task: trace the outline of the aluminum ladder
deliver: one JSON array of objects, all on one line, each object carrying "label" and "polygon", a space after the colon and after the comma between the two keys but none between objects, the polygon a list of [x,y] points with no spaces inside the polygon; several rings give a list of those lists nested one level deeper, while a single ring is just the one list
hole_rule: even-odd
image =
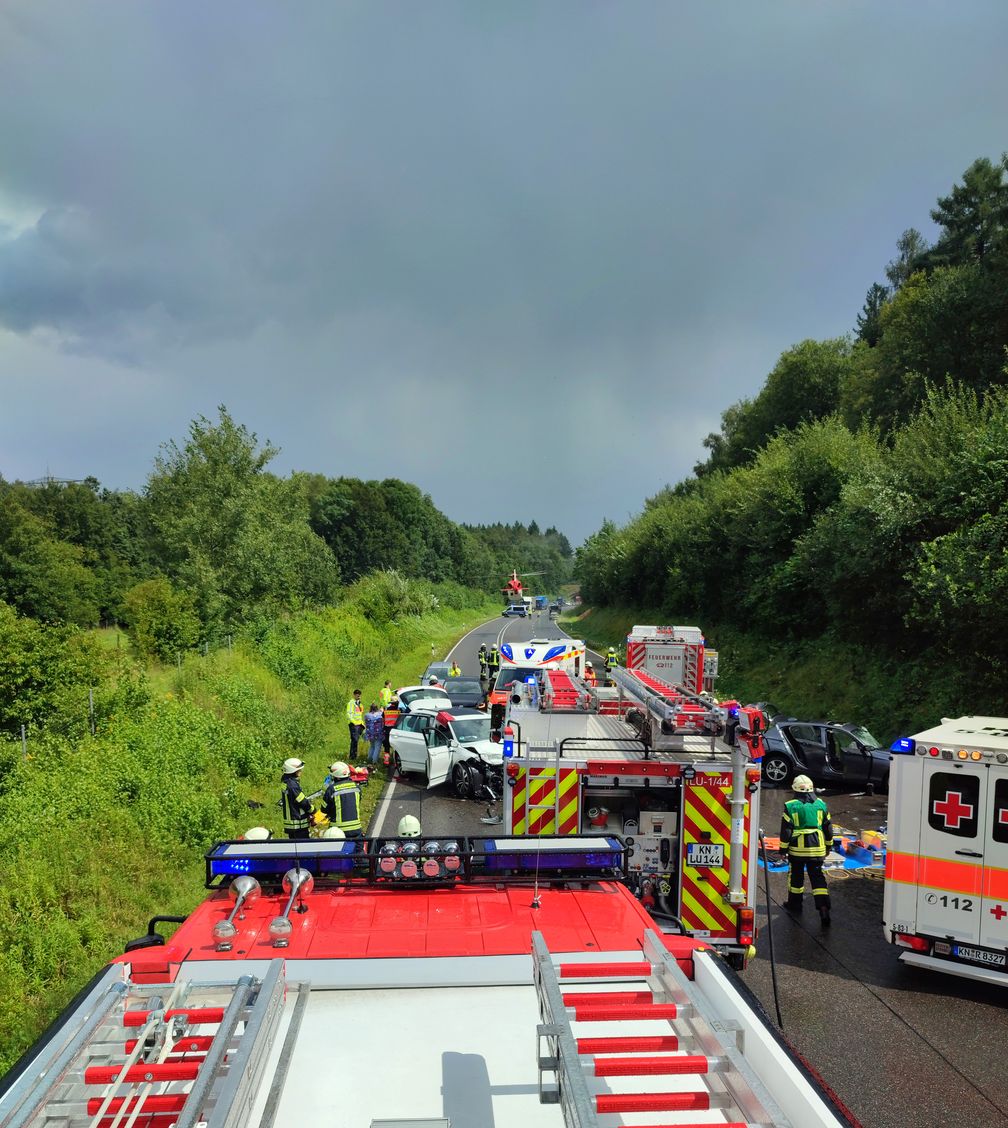
[{"label": "aluminum ladder", "polygon": [[249,1123],[249,1111],[278,1028],[284,1000],[283,960],[272,960],[261,980],[248,975],[227,983],[136,984],[124,981],[122,965],[112,965],[80,1006],[28,1064],[0,1102],[0,1128],[144,1128],[171,1123],[177,1128],[242,1128]]},{"label": "aluminum ladder", "polygon": [[[713,1113],[716,1119],[675,1120],[675,1128],[795,1128],[736,1046],[737,1024],[717,1017],[655,932],[645,936],[644,960],[556,963],[539,932],[533,933],[533,959],[541,1022],[536,1028],[540,1103],[560,1103],[566,1128],[598,1128],[615,1123],[613,1116],[653,1113]],[[584,1036],[593,1023],[604,1027],[603,1036]],[[653,1089],[649,1078],[666,1078],[661,1091]],[[564,990],[575,979],[580,990]],[[673,1128],[655,1123],[645,1128]]]}]

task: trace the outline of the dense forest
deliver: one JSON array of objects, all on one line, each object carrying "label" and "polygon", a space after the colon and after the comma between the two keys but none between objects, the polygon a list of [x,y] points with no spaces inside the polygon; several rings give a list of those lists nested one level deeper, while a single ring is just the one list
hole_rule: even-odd
[{"label": "dense forest", "polygon": [[873,282],[851,338],[802,342],[782,355],[757,395],[724,410],[720,430],[705,439],[708,456],[689,478],[647,500],[642,513],[621,529],[607,521],[577,552],[574,572],[589,603],[660,608],[673,620],[720,624],[780,641],[826,636],[926,662],[1002,699],[1008,651],[1008,197],[1008,154],[998,162],[979,158],[930,213],[940,232],[933,246],[912,227],[899,236],[896,255],[884,270],[888,285]]},{"label": "dense forest", "polygon": [[512,569],[538,573],[542,590],[553,591],[569,577],[573,553],[567,538],[552,528],[541,534],[536,523],[470,527],[451,522],[418,487],[395,479],[372,481],[299,473],[281,479],[267,469],[278,450],[235,422],[222,406],[217,422],[195,419],[184,444],[163,445],[142,493],[103,489],[93,477],[80,482],[0,482],[0,600],[21,614],[49,623],[88,626],[119,621],[128,627],[141,653],[172,659],[185,649],[220,640],[240,627],[290,611],[337,602],[342,586],[380,569],[408,578],[496,593]]}]

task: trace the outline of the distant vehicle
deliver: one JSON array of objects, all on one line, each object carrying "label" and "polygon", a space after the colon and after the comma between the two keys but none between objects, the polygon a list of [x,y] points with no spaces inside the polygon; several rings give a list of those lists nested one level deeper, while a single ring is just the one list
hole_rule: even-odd
[{"label": "distant vehicle", "polygon": [[502,746],[490,740],[490,719],[486,713],[468,708],[437,709],[419,701],[412,712],[400,716],[389,737],[396,771],[418,773],[426,779],[429,789],[449,780],[458,798],[490,797],[499,799],[502,792]]},{"label": "distant vehicle", "polygon": [[535,610],[544,610],[547,608],[548,600],[545,595],[537,595],[535,598]]},{"label": "distant vehicle", "polygon": [[851,723],[843,724],[778,717],[765,733],[762,775],[766,782],[783,787],[795,774],[806,774],[816,783],[823,786],[869,786],[884,790],[888,787],[891,755],[865,727]]},{"label": "distant vehicle", "polygon": [[528,614],[528,610],[523,603],[510,604],[510,605],[502,610],[502,616],[507,617],[518,617],[525,618]]},{"label": "distant vehicle", "polygon": [[449,675],[449,671],[451,666],[451,662],[436,662],[429,664],[419,681],[423,684],[428,684],[431,676],[436,677],[438,682],[443,683]]},{"label": "distant vehicle", "polygon": [[549,607],[550,614],[561,614],[563,609],[563,599],[556,599]]},{"label": "distant vehicle", "polygon": [[444,688],[454,707],[460,707],[481,708],[485,706],[487,694],[479,677],[461,676],[447,677],[444,682]]},{"label": "distant vehicle", "polygon": [[451,706],[450,698],[442,687],[428,685],[417,685],[398,689],[396,695],[399,700],[400,712],[410,712],[420,701],[430,701],[435,707],[446,708]]}]

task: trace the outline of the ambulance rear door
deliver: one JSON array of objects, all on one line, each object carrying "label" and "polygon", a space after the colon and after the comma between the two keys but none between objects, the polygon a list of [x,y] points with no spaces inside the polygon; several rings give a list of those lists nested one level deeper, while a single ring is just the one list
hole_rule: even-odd
[{"label": "ambulance rear door", "polygon": [[988,780],[987,819],[989,834],[984,850],[984,864],[980,924],[980,943],[989,949],[1008,949],[1008,766],[991,763],[987,769]]},{"label": "ambulance rear door", "polygon": [[917,931],[925,935],[976,944],[980,942],[984,848],[987,825],[987,766],[980,764],[967,765],[941,760],[924,762],[923,803],[918,864],[917,909]]}]

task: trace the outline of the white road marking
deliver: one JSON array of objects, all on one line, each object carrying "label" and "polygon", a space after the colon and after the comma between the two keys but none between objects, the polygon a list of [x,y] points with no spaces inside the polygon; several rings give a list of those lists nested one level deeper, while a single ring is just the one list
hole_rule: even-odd
[{"label": "white road marking", "polygon": [[372,821],[374,825],[373,829],[369,828],[368,833],[368,837],[381,837],[383,833],[381,829],[388,810],[395,787],[395,781],[390,778],[387,791]]},{"label": "white road marking", "polygon": [[497,620],[491,619],[479,624],[462,637],[445,658],[445,661],[450,660],[454,654],[455,650],[462,645],[469,636]]}]

